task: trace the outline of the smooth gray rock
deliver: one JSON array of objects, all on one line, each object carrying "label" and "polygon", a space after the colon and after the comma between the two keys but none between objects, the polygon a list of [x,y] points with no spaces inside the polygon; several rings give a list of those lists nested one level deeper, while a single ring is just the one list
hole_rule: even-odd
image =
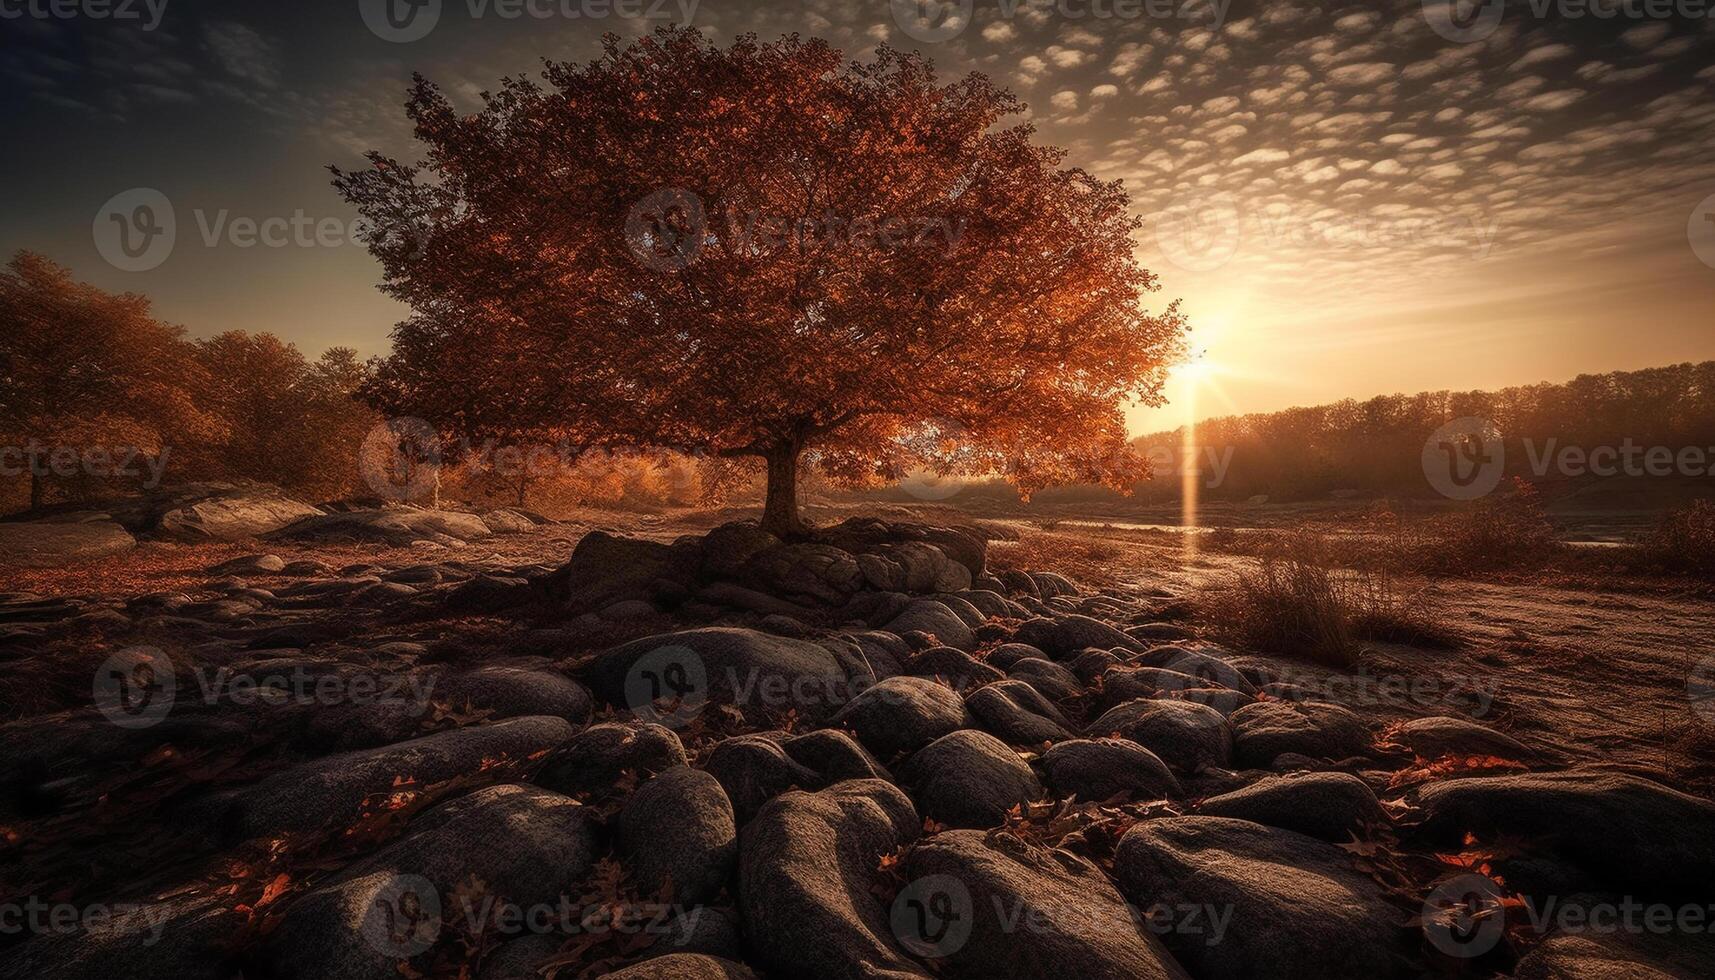
[{"label": "smooth gray rock", "polygon": [[860,694],[830,719],[830,725],[849,729],[857,740],[884,762],[890,762],[898,754],[912,752],[949,733],[970,726],[973,722],[960,695],[946,686],[922,678],[902,676],[886,679]]},{"label": "smooth gray rock", "polygon": [[1328,772],[1267,777],[1242,789],[1209,798],[1197,807],[1197,815],[1236,818],[1290,830],[1337,843],[1347,842],[1354,836],[1365,836],[1363,828],[1391,826],[1374,793],[1362,779],[1348,773]]},{"label": "smooth gray rock", "polygon": [[1402,926],[1405,916],[1389,902],[1381,884],[1354,868],[1350,855],[1331,844],[1303,835],[1242,820],[1196,816],[1151,820],[1136,825],[1122,837],[1114,856],[1114,879],[1121,892],[1138,908],[1200,906],[1231,916],[1219,938],[1206,931],[1166,928],[1163,941],[1192,976],[1209,980],[1238,980],[1263,976],[1299,980],[1325,980],[1329,977],[1406,977],[1414,974],[1401,958],[1408,936]]},{"label": "smooth gray rock", "polygon": [[1182,797],[1181,785],[1168,766],[1153,753],[1134,742],[1122,739],[1102,738],[1061,742],[1049,748],[1042,756],[1040,762],[1047,783],[1056,797],[1062,799],[1075,796],[1082,801],[1101,802],[1123,794],[1128,798],[1145,800]]},{"label": "smooth gray rock", "polygon": [[922,840],[905,858],[902,871],[909,880],[901,898],[924,900],[917,892],[943,894],[956,918],[946,921],[916,915],[896,903],[892,924],[904,945],[934,958],[947,976],[1026,980],[1042,977],[1181,980],[1186,976],[1160,942],[1141,929],[1121,895],[1094,863],[1063,850],[1038,849],[1006,835],[992,837],[974,830],[953,830]]},{"label": "smooth gray rock", "polygon": [[912,787],[920,814],[949,827],[987,829],[1002,824],[1010,808],[1041,799],[1046,793],[1032,769],[1007,745],[987,733],[967,730],[946,735],[914,754],[900,772],[901,779]]},{"label": "smooth gray rock", "polygon": [[748,823],[765,803],[793,788],[815,788],[822,782],[815,773],[788,757],[778,741],[760,735],[748,735],[729,738],[719,743],[709,755],[704,765],[724,790],[740,825]]},{"label": "smooth gray rock", "polygon": [[664,901],[687,905],[701,904],[715,897],[733,874],[737,858],[737,829],[733,808],[719,781],[709,773],[681,766],[659,773],[635,791],[617,817],[618,845],[640,893],[648,897],[664,893]]},{"label": "smooth gray rock", "polygon": [[892,935],[887,908],[875,891],[882,883],[879,861],[917,838],[921,823],[910,801],[895,786],[876,780],[844,782],[817,793],[790,792],[769,803],[741,833],[739,898],[744,929],[757,961],[775,975],[837,980],[928,980],[930,972],[906,955]]},{"label": "smooth gray rock", "polygon": [[968,653],[975,648],[975,637],[970,627],[945,605],[933,599],[912,600],[904,610],[884,624],[880,629],[898,635],[916,631],[926,633],[945,645]]},{"label": "smooth gray rock", "polygon": [[1367,754],[1372,746],[1371,736],[1363,720],[1349,710],[1337,705],[1313,702],[1264,701],[1248,705],[1234,712],[1230,718],[1235,758],[1242,767],[1267,769],[1275,758],[1284,753],[1295,753],[1313,758],[1339,760]]},{"label": "smooth gray rock", "polygon": [[630,725],[618,723],[602,723],[584,730],[550,754],[534,780],[537,784],[572,797],[598,798],[612,793],[628,770],[640,780],[673,767],[688,764],[689,758],[678,736],[671,730],[659,725]]},{"label": "smooth gray rock", "polygon": [[1210,766],[1226,766],[1232,758],[1232,739],[1225,717],[1207,706],[1172,700],[1136,700],[1115,707],[1087,726],[1087,733],[1094,738],[1115,736],[1133,741],[1154,753],[1178,772],[1189,774]]},{"label": "smooth gray rock", "polygon": [[390,790],[398,777],[411,776],[424,787],[478,770],[486,759],[508,758],[520,762],[566,743],[575,731],[563,718],[537,716],[512,719],[494,724],[449,730],[381,748],[345,753],[304,763],[267,777],[255,785],[226,793],[215,801],[221,826],[235,840],[345,826],[357,817],[364,799]]},{"label": "smooth gray rock", "polygon": [[971,693],[966,699],[966,705],[981,726],[1010,745],[1035,746],[1043,743],[1070,740],[1073,736],[1063,715],[1034,688],[1021,681],[1009,679],[989,685]]}]

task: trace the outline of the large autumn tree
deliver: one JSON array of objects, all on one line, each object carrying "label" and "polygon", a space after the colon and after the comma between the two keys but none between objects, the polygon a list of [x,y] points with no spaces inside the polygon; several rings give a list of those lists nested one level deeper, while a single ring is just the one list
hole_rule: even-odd
[{"label": "large autumn tree", "polygon": [[460,114],[433,84],[418,78],[406,106],[427,157],[415,165],[371,153],[368,169],[336,173],[336,186],[379,229],[370,246],[385,268],[384,290],[414,307],[370,393],[383,410],[420,416],[460,436],[535,428],[589,448],[649,447],[764,460],[769,478],[764,523],[778,532],[801,531],[795,488],[803,462],[851,483],[896,478],[914,466],[966,474],[1001,473],[1024,490],[1077,481],[1129,487],[1147,468],[1125,442],[1125,400],[1158,401],[1164,368],[1176,357],[1183,324],[1175,305],[1152,315],[1142,301],[1157,283],[1133,258],[1134,218],[1123,188],[1062,165],[1064,151],[1034,144],[1031,126],[1007,122],[1025,107],[979,74],[942,85],[925,58],[882,48],[871,63],[851,63],[821,40],[740,38],[720,49],[692,30],[668,28],[623,47],[613,36],[593,63],[546,63],[542,79],[507,78],[475,114]]}]

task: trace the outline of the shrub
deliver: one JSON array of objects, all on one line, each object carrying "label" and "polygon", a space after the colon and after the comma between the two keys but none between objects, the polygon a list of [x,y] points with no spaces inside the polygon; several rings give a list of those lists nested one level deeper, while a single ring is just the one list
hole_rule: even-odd
[{"label": "shrub", "polygon": [[1643,555],[1650,564],[1669,571],[1689,573],[1715,573],[1715,505],[1707,500],[1697,500],[1689,506],[1670,511],[1642,537],[1638,544]]},{"label": "shrub", "polygon": [[1295,653],[1317,662],[1342,668],[1355,666],[1361,641],[1396,642],[1445,647],[1457,641],[1433,621],[1431,606],[1421,592],[1406,592],[1389,571],[1337,568],[1328,542],[1318,535],[1300,531],[1276,536],[1260,548],[1255,569],[1239,574],[1230,589],[1212,597],[1206,605],[1215,629],[1236,643],[1254,649]]}]

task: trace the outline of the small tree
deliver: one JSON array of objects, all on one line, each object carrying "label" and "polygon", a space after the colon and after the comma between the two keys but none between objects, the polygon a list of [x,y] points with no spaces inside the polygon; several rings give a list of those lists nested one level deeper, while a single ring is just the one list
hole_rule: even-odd
[{"label": "small tree", "polygon": [[418,167],[371,153],[369,169],[335,173],[335,185],[379,230],[369,245],[384,267],[383,290],[414,307],[381,374],[389,405],[452,431],[530,425],[579,434],[580,446],[658,448],[766,463],[765,525],[781,534],[801,531],[795,488],[805,458],[844,482],[896,479],[913,465],[966,474],[1001,473],[1022,490],[1070,482],[1103,482],[1124,490],[1147,471],[1125,440],[1126,399],[1158,404],[1164,368],[1176,358],[1183,325],[1176,306],[1152,315],[1140,303],[1156,280],[1133,260],[1134,218],[1122,187],[1061,166],[1063,151],[1032,144],[1029,125],[1001,125],[1023,105],[979,74],[939,85],[927,60],[883,48],[871,64],[848,63],[822,40],[742,38],[720,50],[693,31],[668,28],[625,47],[609,36],[603,57],[586,65],[547,63],[543,83],[512,77],[473,115],[459,116],[435,87],[419,77],[405,106],[429,155]]}]

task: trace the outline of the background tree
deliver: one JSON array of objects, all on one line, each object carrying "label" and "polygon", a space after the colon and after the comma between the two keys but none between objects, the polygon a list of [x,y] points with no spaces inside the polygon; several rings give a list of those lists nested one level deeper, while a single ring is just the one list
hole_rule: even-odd
[{"label": "background tree", "polygon": [[[206,380],[181,329],[154,319],[147,298],[134,294],[111,294],[73,279],[69,270],[38,254],[20,251],[0,274],[0,427],[9,445],[118,450],[134,447],[154,455],[166,450],[182,459],[222,433],[222,421],[198,403],[195,396]],[[32,466],[29,481],[30,507],[43,505],[51,481]]]},{"label": "background tree", "polygon": [[594,448],[649,448],[764,461],[768,477],[764,524],[781,533],[801,530],[795,488],[802,459],[847,482],[896,478],[916,464],[965,473],[1000,473],[1023,490],[1075,481],[1130,487],[1146,466],[1125,442],[1125,400],[1159,402],[1163,368],[1176,358],[1183,325],[1176,307],[1151,315],[1141,305],[1156,280],[1133,260],[1134,218],[1122,187],[1061,166],[1063,151],[1033,144],[1029,125],[1002,126],[1023,105],[979,74],[939,85],[927,60],[883,48],[871,64],[848,63],[822,41],[792,37],[764,45],[749,35],[720,50],[692,30],[665,29],[625,47],[609,36],[603,57],[586,65],[548,63],[543,82],[508,78],[475,115],[460,116],[434,86],[419,77],[406,107],[429,154],[420,167],[372,154],[370,169],[336,173],[335,184],[381,231],[369,244],[385,269],[383,289],[416,311],[397,331],[377,403],[455,431],[547,426]]}]

